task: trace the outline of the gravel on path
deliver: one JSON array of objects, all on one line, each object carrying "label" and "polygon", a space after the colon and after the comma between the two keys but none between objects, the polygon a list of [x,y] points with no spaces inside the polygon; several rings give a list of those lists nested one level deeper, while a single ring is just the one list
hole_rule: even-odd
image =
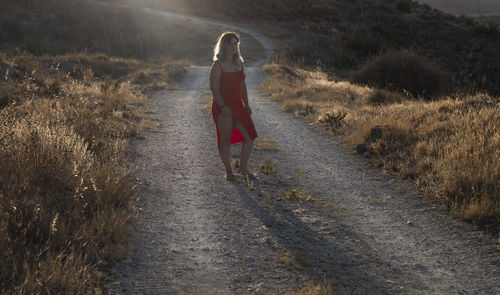
[{"label": "gravel on path", "polygon": [[[278,103],[270,101],[258,92],[258,86],[267,76],[260,69],[261,62],[245,68],[252,114],[260,140],[268,137],[279,143],[279,150],[253,150],[250,167],[259,177],[253,181],[229,182],[223,179],[224,170],[217,151],[215,127],[211,116],[203,107],[207,93],[209,67],[191,67],[179,89],[156,93],[149,99],[161,131],[146,131],[144,139],[135,139],[132,144],[137,153],[136,163],[144,168],[143,176],[148,185],[141,187],[139,193],[144,210],[140,221],[135,224],[137,231],[133,245],[136,255],[116,265],[112,273],[117,282],[112,286],[115,293],[132,294],[284,294],[310,283],[332,285],[334,289],[356,294],[500,294],[500,259],[498,243],[472,225],[459,221],[433,200],[423,198],[407,183],[371,169],[367,159],[350,153],[340,139],[301,119],[280,110]],[[280,200],[280,196],[295,189],[315,193],[316,201],[294,201]],[[278,173],[271,175],[260,173],[259,168],[266,157],[274,160]],[[256,35],[268,49],[271,45],[262,35]],[[295,174],[299,169],[303,174],[298,182]],[[238,146],[233,146],[233,152],[237,152]]]},{"label": "gravel on path", "polygon": [[[260,95],[257,87],[266,75],[258,68],[246,67],[247,81],[254,120],[260,138],[273,138],[281,147],[276,151],[254,150],[249,167],[259,176],[257,181],[228,182],[223,177],[224,171],[217,152],[215,129],[211,116],[203,107],[209,69],[205,67],[192,67],[180,89],[163,92],[151,98],[151,105],[163,132],[146,132],[146,138],[133,140],[133,145],[138,154],[137,163],[145,168],[143,175],[148,184],[139,191],[144,207],[142,219],[136,226],[138,232],[134,246],[137,256],[117,265],[112,273],[119,282],[115,289],[122,293],[171,294],[282,294],[301,287],[310,282],[330,284],[336,289],[359,294],[496,294],[500,291],[498,248],[483,232],[450,216],[445,209],[415,193],[407,183],[370,169],[367,159],[350,153],[340,140],[296,117],[279,109],[279,105]],[[295,187],[316,193],[322,200],[318,202],[295,202],[277,199],[281,194]],[[273,184],[268,176],[258,171],[266,156],[276,163],[278,181]],[[304,173],[299,184],[294,175],[298,168]],[[238,152],[238,146],[233,146],[233,152]]]}]

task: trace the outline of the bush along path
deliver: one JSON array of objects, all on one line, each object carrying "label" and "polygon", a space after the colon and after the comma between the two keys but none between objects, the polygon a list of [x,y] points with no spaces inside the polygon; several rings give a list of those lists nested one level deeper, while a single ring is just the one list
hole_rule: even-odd
[{"label": "bush along path", "polygon": [[[113,271],[115,293],[128,294],[282,294],[322,286],[324,290],[362,294],[497,294],[500,289],[499,247],[486,235],[469,224],[456,220],[434,201],[421,198],[407,183],[367,168],[370,162],[361,156],[349,154],[347,147],[338,140],[291,114],[282,112],[277,104],[260,95],[257,87],[267,76],[257,67],[246,66],[247,82],[254,123],[259,134],[249,167],[257,175],[257,179],[239,179],[230,183],[223,178],[224,171],[217,152],[215,128],[207,107],[209,67],[191,67],[179,89],[156,93],[150,100],[157,127],[132,143],[137,152],[136,163],[143,167],[145,183],[139,190],[143,206],[141,218],[135,225],[138,233],[133,245],[136,256],[116,265]],[[233,160],[237,166],[238,146],[233,146]]]}]

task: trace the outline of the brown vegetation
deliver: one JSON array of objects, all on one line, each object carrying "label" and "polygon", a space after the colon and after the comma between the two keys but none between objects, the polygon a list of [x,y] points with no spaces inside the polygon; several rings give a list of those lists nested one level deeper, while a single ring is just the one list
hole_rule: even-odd
[{"label": "brown vegetation", "polygon": [[353,82],[363,83],[381,88],[391,89],[401,91],[406,91],[415,96],[421,96],[425,98],[431,98],[439,94],[443,87],[444,83],[445,75],[434,62],[423,56],[413,51],[407,50],[389,50],[379,55],[368,61],[352,74],[351,79]]},{"label": "brown vegetation", "polygon": [[[135,215],[133,189],[138,182],[128,164],[128,139],[136,135],[139,129],[145,97],[137,92],[125,78],[113,79],[109,76],[128,74],[146,66],[134,60],[109,58],[103,55],[68,55],[35,59],[24,51],[15,56],[0,54],[0,72],[3,80],[0,84],[0,196],[0,275],[0,293],[38,294],[43,293],[88,293],[99,294],[106,291],[103,271],[108,264],[130,255],[126,238],[131,233],[129,226]],[[173,75],[165,74],[167,84],[181,74],[176,63]],[[104,61],[99,68],[97,60]]]},{"label": "brown vegetation", "polygon": [[[382,165],[386,171],[414,181],[426,195],[440,199],[467,220],[500,221],[500,206],[498,202],[500,189],[500,116],[500,99],[482,93],[449,95],[433,101],[417,100],[412,97],[396,93],[390,93],[391,98],[383,103],[373,103],[374,95],[380,95],[380,90],[340,81],[329,81],[325,73],[318,71],[306,71],[285,64],[271,63],[263,68],[273,75],[262,85],[263,90],[270,95],[272,99],[281,101],[283,109],[319,122],[329,113],[343,112],[347,114],[340,124],[340,130],[347,142],[354,146],[360,143],[368,144],[375,167]],[[385,126],[379,136],[373,138],[371,130],[376,125]]]}]

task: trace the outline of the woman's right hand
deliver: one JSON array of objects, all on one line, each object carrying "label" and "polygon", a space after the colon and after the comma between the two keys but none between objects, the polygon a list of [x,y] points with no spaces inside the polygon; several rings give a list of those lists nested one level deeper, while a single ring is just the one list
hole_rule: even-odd
[{"label": "woman's right hand", "polygon": [[222,114],[223,114],[227,116],[232,116],[232,112],[230,108],[226,106],[224,106],[224,108],[223,106],[221,110]]}]

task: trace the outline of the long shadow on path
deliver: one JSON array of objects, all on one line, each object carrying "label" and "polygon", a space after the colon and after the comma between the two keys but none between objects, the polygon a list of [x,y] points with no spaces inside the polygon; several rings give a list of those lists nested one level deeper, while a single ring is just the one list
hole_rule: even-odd
[{"label": "long shadow on path", "polygon": [[[368,273],[357,265],[346,251],[329,240],[323,235],[301,220],[293,213],[284,208],[273,211],[261,205],[258,196],[262,194],[259,183],[254,181],[254,192],[249,192],[243,183],[233,183],[234,188],[238,191],[240,199],[247,209],[265,225],[283,249],[287,249],[298,266],[296,270],[316,284],[329,283],[335,290],[342,290],[359,294],[385,294],[389,293],[384,283],[373,273]],[[364,242],[360,236],[351,231],[349,235],[359,241],[359,247],[364,249],[366,253],[373,253],[372,249],[368,243]],[[331,231],[338,232],[350,230],[347,224],[337,221],[338,228]]]}]

